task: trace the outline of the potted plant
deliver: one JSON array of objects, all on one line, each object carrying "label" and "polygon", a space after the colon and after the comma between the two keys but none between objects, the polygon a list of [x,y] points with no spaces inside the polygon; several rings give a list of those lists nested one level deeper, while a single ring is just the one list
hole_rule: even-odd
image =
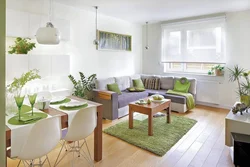
[{"label": "potted plant", "polygon": [[[12,109],[14,108],[12,106],[15,102],[18,107],[19,113],[19,120],[20,118],[20,112],[23,102],[24,99],[24,95],[21,95],[22,89],[25,85],[28,82],[35,79],[40,79],[41,77],[42,76],[38,75],[39,70],[33,69],[35,70],[31,70],[26,73],[22,74],[20,78],[14,78],[14,80],[11,84],[7,85],[6,100],[6,104],[10,106],[5,107],[7,108],[7,113],[8,111],[9,113],[8,108]],[[15,100],[15,101],[12,100],[16,99]],[[9,111],[12,112],[14,111]],[[14,99],[13,97],[14,95]]]},{"label": "potted plant", "polygon": [[229,81],[234,82],[236,81],[238,86],[237,94],[239,95],[240,99],[241,102],[245,104],[245,105],[249,107],[250,105],[250,78],[249,80],[250,71],[248,72],[247,73],[245,69],[239,67],[238,64],[231,69],[229,67]]},{"label": "potted plant", "polygon": [[214,66],[211,68],[212,69],[208,71],[208,75],[216,74],[214,75],[218,76],[223,76],[224,74],[224,66],[221,66],[220,64],[215,66]]},{"label": "potted plant", "polygon": [[25,38],[17,37],[15,41],[15,44],[9,47],[11,49],[7,52],[10,54],[28,54],[28,52],[34,49],[35,47],[36,49],[36,44],[28,41],[32,40],[28,38]]},{"label": "potted plant", "polygon": [[74,86],[73,93],[72,95],[82,98],[87,99],[91,99],[92,97],[92,91],[95,87],[95,86],[94,82],[96,78],[96,74],[94,74],[90,75],[87,79],[85,76],[82,72],[79,72],[80,76],[80,80],[76,81],[74,77],[71,75],[68,76],[71,81],[72,82]]}]

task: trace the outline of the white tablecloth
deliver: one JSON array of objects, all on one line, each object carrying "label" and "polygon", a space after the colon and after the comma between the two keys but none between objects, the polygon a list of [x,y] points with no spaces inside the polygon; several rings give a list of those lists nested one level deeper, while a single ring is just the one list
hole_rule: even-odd
[{"label": "white tablecloth", "polygon": [[[50,107],[65,113],[68,115],[68,125],[69,127],[74,117],[79,110],[71,110],[69,111],[60,109],[59,107],[61,107],[59,106],[63,104],[58,104],[60,105],[50,105]],[[90,108],[88,107],[93,107],[94,105],[88,103],[88,106],[82,109]],[[77,100],[71,99],[71,102],[80,102]]]},{"label": "white tablecloth", "polygon": [[[14,116],[15,115],[9,115],[11,116],[6,116],[6,124],[11,130],[11,157],[16,157],[18,156],[21,149],[27,139],[28,135],[29,134],[31,130],[34,125],[34,122],[33,124],[19,125],[12,125],[8,123],[8,120]],[[33,112],[43,112],[39,110],[34,108]],[[47,118],[51,117],[49,114]]]}]

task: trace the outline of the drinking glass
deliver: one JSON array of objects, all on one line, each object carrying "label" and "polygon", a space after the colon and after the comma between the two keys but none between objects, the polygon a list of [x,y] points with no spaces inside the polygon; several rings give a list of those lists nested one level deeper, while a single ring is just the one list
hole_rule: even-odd
[{"label": "drinking glass", "polygon": [[33,111],[34,105],[36,101],[37,95],[37,93],[35,93],[31,95],[28,95],[29,101],[31,105],[32,109],[32,117],[33,115]]},{"label": "drinking glass", "polygon": [[18,108],[19,117],[19,121],[20,121],[21,109],[21,108],[23,104],[24,98],[25,96],[24,96],[19,95],[14,97],[15,99],[16,104]]}]

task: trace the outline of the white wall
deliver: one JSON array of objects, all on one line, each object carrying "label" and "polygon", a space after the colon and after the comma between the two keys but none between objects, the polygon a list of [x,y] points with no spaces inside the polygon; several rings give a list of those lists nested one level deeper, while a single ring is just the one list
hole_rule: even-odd
[{"label": "white wall", "polygon": [[[71,74],[78,75],[78,71],[81,71],[87,75],[96,73],[98,78],[103,78],[107,77],[129,75],[141,72],[142,66],[141,60],[142,55],[141,32],[141,26],[137,25],[118,19],[99,14],[99,23],[98,28],[101,30],[124,34],[132,35],[132,52],[118,51],[98,51],[93,44],[93,40],[95,39],[95,15],[94,11],[87,11],[55,3],[54,8],[53,17],[70,20],[71,41],[62,41],[61,44],[56,46],[46,46],[37,44],[37,48],[30,52],[32,54],[57,54],[70,55],[70,70]],[[39,0],[34,1],[26,0],[8,0],[7,4],[7,8],[17,10],[38,14],[46,14],[48,11],[48,5],[47,1]],[[13,39],[7,39],[7,45],[13,44]]]},{"label": "white wall", "polygon": [[[236,84],[228,82],[228,75],[227,70],[224,77],[216,77],[196,75],[169,73],[168,74],[163,72],[163,67],[160,62],[161,60],[161,23],[149,24],[149,43],[150,49],[148,50],[143,49],[143,57],[142,68],[143,73],[150,74],[155,74],[177,76],[184,76],[197,78],[198,81],[211,81],[219,83],[219,90],[218,94],[219,104],[220,107],[230,108],[238,99],[238,98],[235,92],[236,88]],[[242,67],[250,70],[249,61],[250,46],[249,48],[250,40],[250,33],[249,29],[250,25],[250,10],[245,11],[226,13],[226,43],[227,47],[226,62],[226,67],[230,68],[237,64]],[[145,44],[145,25],[143,28],[143,47]],[[207,88],[202,85],[197,85],[205,89]],[[199,94],[199,92],[196,93]]]}]

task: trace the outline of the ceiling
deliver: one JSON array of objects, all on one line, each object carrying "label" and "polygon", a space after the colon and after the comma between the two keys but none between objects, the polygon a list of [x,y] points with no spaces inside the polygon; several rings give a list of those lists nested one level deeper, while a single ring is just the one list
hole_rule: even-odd
[{"label": "ceiling", "polygon": [[236,11],[250,9],[250,0],[55,0],[59,3],[67,5],[94,11],[93,6],[99,6],[99,12],[106,15],[126,20],[130,22],[137,23],[143,23],[147,21],[152,22],[164,21],[169,20],[180,18],[211,14],[216,13]]}]

